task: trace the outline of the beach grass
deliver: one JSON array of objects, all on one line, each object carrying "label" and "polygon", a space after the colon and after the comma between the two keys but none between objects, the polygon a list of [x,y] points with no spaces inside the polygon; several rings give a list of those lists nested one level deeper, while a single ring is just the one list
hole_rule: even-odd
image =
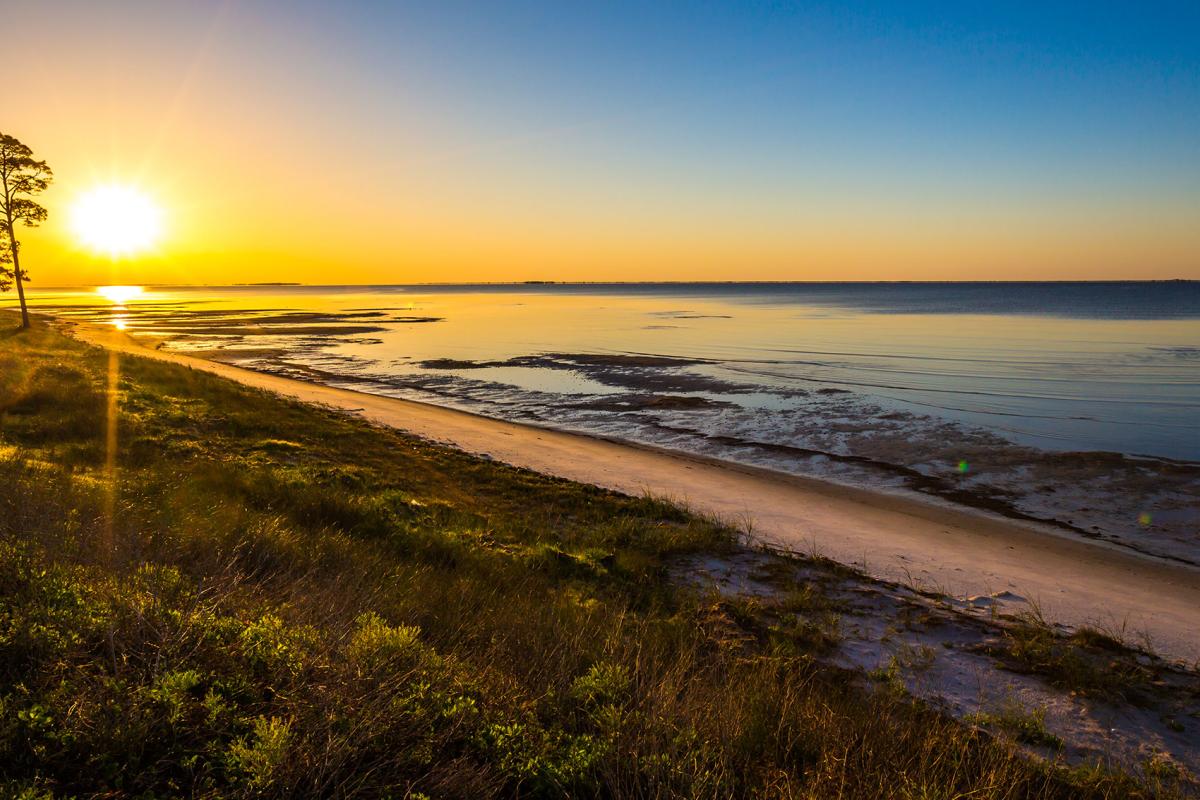
[{"label": "beach grass", "polygon": [[[630,497],[490,462],[323,409],[291,402],[201,372],[84,346],[39,321],[28,332],[0,331],[0,795],[24,797],[763,797],[1032,798],[1173,796],[1171,774],[1130,775],[1101,768],[1072,770],[1030,757],[1008,738],[949,718],[889,687],[818,661],[836,633],[828,626],[767,633],[754,611],[672,582],[669,567],[681,555],[730,553],[739,547],[735,530],[655,499]],[[788,603],[818,616],[827,606],[812,588],[792,594]]]}]

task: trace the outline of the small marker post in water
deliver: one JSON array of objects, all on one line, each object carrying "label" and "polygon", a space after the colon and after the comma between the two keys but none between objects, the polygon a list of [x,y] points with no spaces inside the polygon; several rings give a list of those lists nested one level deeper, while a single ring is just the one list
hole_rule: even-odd
[{"label": "small marker post in water", "polygon": [[1141,512],[1138,517],[1139,524],[1143,527],[1149,527],[1152,523],[1152,515],[1148,512]]},{"label": "small marker post in water", "polygon": [[957,465],[957,471],[960,475],[964,475],[968,473],[969,467],[967,460],[960,460]]}]

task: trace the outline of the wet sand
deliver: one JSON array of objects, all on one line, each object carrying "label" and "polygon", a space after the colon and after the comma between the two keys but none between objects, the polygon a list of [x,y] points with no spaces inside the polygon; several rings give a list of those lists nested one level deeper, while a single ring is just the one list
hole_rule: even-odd
[{"label": "wet sand", "polygon": [[1098,542],[1086,541],[1050,527],[914,499],[639,445],[495,420],[452,409],[304,382],[145,347],[119,331],[81,325],[75,331],[82,340],[117,351],[192,367],[294,399],[324,405],[440,443],[528,469],[633,494],[650,493],[749,528],[755,537],[779,547],[820,555],[861,568],[870,575],[960,597],[999,594],[998,609],[1015,612],[1033,602],[1049,620],[1073,627],[1087,624],[1123,631],[1128,638],[1141,638],[1163,657],[1200,662],[1200,569]]}]

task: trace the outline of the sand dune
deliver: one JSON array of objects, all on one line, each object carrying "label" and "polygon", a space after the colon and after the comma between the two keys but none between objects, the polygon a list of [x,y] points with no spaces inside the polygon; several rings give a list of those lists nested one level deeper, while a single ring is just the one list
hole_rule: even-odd
[{"label": "sand dune", "polygon": [[927,502],[642,446],[490,419],[455,410],[303,382],[149,348],[114,330],[79,326],[78,338],[112,350],[181,364],[302,401],[322,404],[470,452],[541,472],[634,494],[647,492],[680,501],[697,510],[749,525],[757,537],[778,546],[818,554],[859,567],[878,578],[910,582],[960,598],[987,596],[1003,611],[1016,610],[1035,602],[1049,620],[1071,626],[1094,624],[1142,636],[1164,657],[1200,662],[1200,569],[1077,538],[1060,531]]}]

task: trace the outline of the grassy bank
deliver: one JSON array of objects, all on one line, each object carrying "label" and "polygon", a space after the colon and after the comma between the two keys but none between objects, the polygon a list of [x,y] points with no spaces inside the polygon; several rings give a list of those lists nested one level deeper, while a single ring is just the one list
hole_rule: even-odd
[{"label": "grassy bank", "polygon": [[290,403],[190,369],[88,349],[40,324],[29,332],[0,331],[0,787],[0,792],[31,797],[318,796],[408,797],[571,796],[1018,798],[1153,796],[1168,790],[1103,770],[1065,770],[1028,760],[1009,744],[815,660],[820,638],[764,627],[714,597],[676,586],[665,578],[680,555],[729,552],[737,546],[733,531],[654,500],[625,497],[466,456],[323,410]]}]

